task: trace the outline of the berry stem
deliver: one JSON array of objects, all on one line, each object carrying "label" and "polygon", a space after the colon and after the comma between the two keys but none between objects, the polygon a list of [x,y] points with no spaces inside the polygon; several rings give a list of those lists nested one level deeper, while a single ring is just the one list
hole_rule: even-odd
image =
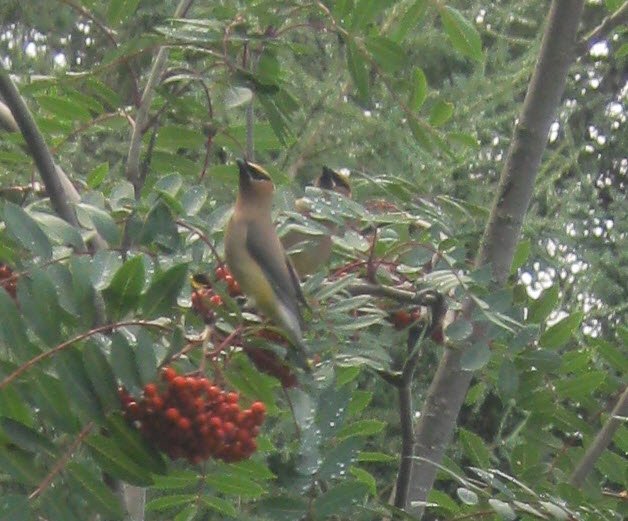
[{"label": "berry stem", "polygon": [[172,328],[153,322],[138,320],[108,324],[94,328],[48,350],[32,358],[20,366],[6,377],[0,383],[0,391],[23,373],[39,362],[52,356],[74,344],[101,332],[108,331],[122,327],[131,326],[151,327],[171,332]]}]

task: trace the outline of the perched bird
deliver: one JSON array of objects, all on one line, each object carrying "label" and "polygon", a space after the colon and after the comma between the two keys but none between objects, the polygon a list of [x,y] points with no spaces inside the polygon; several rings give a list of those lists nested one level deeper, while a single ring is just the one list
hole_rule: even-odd
[{"label": "perched bird", "polygon": [[307,350],[302,338],[302,320],[299,307],[299,301],[307,306],[300,287],[298,277],[288,258],[272,223],[271,214],[274,186],[268,173],[259,165],[243,160],[238,160],[239,176],[239,189],[232,216],[227,226],[225,234],[225,254],[227,266],[245,295],[253,299],[258,309],[268,318],[279,326],[296,349],[299,363],[308,371]]},{"label": "perched bird", "polygon": [[[331,221],[325,221],[319,226],[305,230],[301,227],[288,227],[288,231],[281,237],[281,241],[286,249],[295,268],[300,277],[315,273],[319,268],[327,263],[331,255],[332,247],[332,236],[337,233],[337,224]],[[351,188],[346,176],[324,166],[321,174],[316,180],[314,184],[318,188],[336,192],[346,197],[351,198]],[[309,213],[309,207],[306,199],[298,199],[294,205],[299,213],[305,214]]]}]

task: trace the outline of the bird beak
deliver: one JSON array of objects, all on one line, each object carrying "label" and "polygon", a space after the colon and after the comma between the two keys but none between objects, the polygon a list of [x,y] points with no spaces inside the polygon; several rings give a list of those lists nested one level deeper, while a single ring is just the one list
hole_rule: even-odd
[{"label": "bird beak", "polygon": [[239,176],[240,184],[247,184],[250,179],[250,175],[248,170],[249,166],[246,160],[238,158],[239,159],[235,159],[239,169]]}]

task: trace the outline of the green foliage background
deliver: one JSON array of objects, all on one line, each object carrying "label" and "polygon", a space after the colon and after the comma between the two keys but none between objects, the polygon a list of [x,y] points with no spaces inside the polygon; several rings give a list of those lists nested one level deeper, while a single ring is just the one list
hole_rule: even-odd
[{"label": "green foliage background", "polygon": [[[392,283],[386,264],[395,264],[414,285],[447,293],[453,311],[470,295],[484,306],[476,320],[492,328],[490,345],[469,346],[463,364],[476,375],[424,519],[514,519],[568,519],[621,519],[625,512],[627,429],[622,426],[581,490],[567,484],[570,473],[626,385],[628,331],[625,323],[628,294],[626,230],[626,60],[625,25],[608,35],[606,53],[582,52],[574,65],[548,146],[507,289],[490,292],[488,270],[469,271],[539,46],[547,2],[444,2],[413,0],[313,2],[242,1],[194,2],[184,19],[172,19],[173,1],[0,1],[1,60],[15,78],[56,160],[81,192],[78,231],[53,214],[19,134],[3,132],[0,147],[0,259],[20,273],[16,301],[0,288],[0,378],[24,371],[0,384],[0,519],[123,519],[124,508],[101,474],[148,488],[147,519],[376,519],[386,513],[401,450],[395,393],[373,370],[396,370],[405,355],[405,332],[391,328],[379,299],[347,296],[342,291],[356,276],[327,277],[347,264],[368,260],[371,242],[356,231],[378,224],[378,281]],[[246,109],[253,96],[255,160],[267,166],[277,184],[276,217],[280,224],[294,217],[293,200],[304,193],[328,213],[316,190],[304,188],[325,165],[350,169],[354,201],[338,198],[333,217],[347,229],[336,241],[331,270],[311,277],[303,288],[313,305],[306,339],[323,361],[314,386],[285,394],[275,379],[258,373],[241,352],[218,364],[227,382],[248,400],[262,399],[270,409],[257,456],[235,466],[211,462],[201,467],[163,461],[120,418],[115,390],[119,382],[136,393],[205,326],[191,310],[188,276],[217,264],[204,239],[219,247],[237,181],[234,159],[246,149]],[[157,46],[168,45],[169,55],[143,136],[141,167],[146,179],[138,199],[125,175],[131,126]],[[418,411],[444,348],[426,339],[413,391]],[[623,2],[590,2],[585,9],[583,36]],[[219,326],[228,333],[242,321],[234,301],[224,294],[227,305]],[[446,330],[451,348],[465,347],[469,325],[459,320]],[[98,232],[110,247],[91,256],[74,252]],[[195,370],[202,351],[193,350],[175,362],[181,370]],[[109,321],[126,325],[94,332],[99,303]],[[377,198],[396,205],[396,210],[378,214],[372,207]],[[437,264],[425,268],[435,252]]]}]

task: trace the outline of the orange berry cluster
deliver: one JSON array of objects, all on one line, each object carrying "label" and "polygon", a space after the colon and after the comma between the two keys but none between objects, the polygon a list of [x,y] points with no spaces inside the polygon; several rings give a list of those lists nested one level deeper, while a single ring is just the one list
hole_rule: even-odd
[{"label": "orange berry cluster", "polygon": [[124,415],[142,433],[143,437],[172,459],[183,458],[194,464],[212,457],[227,462],[235,462],[249,458],[257,449],[256,439],[265,416],[266,408],[262,402],[256,401],[248,409],[242,410],[238,404],[239,396],[237,392],[226,392],[215,383],[204,377],[179,375],[173,367],[165,367],[161,374],[161,382],[146,384],[140,399],[135,399],[124,388],[120,388],[119,394]]},{"label": "orange berry cluster", "polygon": [[12,298],[16,299],[17,285],[17,279],[14,275],[14,271],[7,265],[3,263],[0,263],[0,287],[3,287]]},{"label": "orange berry cluster", "polygon": [[[223,305],[223,301],[220,295],[216,294],[208,281],[205,286],[194,289],[191,298],[193,309],[203,317],[207,321],[212,321],[214,314],[214,310]],[[215,271],[215,276],[217,280],[224,280],[227,285],[227,289],[230,296],[235,297],[242,294],[239,284],[233,277],[226,266],[219,266]]]}]

